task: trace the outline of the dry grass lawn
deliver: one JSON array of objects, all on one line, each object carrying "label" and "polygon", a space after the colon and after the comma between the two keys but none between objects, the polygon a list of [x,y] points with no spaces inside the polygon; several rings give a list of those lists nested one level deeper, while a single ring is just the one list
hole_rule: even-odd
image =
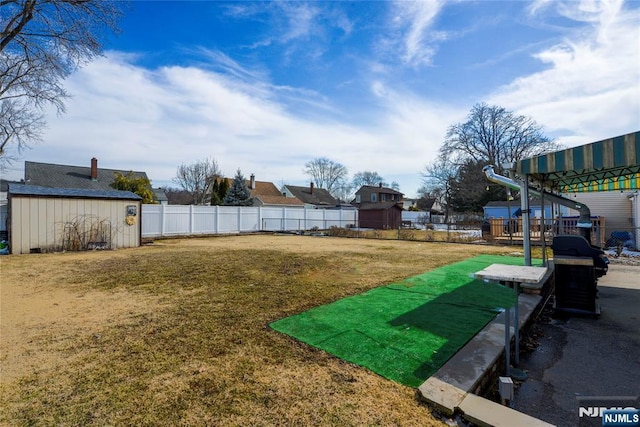
[{"label": "dry grass lawn", "polygon": [[515,250],[508,247],[295,236],[258,235],[157,241],[154,245],[118,251],[30,255],[0,257],[1,280],[0,345],[0,424],[5,425],[408,425],[424,426],[440,424],[418,399],[415,391],[280,334],[267,327],[271,321],[481,253],[504,254]]}]

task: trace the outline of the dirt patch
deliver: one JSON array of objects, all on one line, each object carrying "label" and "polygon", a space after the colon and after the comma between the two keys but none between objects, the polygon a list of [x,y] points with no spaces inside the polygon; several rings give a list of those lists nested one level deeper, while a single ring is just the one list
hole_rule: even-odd
[{"label": "dirt patch", "polygon": [[[147,295],[139,295],[134,299],[129,292],[75,291],[55,274],[38,270],[58,255],[44,255],[49,260],[39,267],[42,254],[17,260],[2,259],[2,285],[0,289],[0,308],[1,312],[0,333],[1,338],[0,353],[2,383],[10,382],[24,375],[38,371],[51,371],[64,364],[68,355],[57,350],[63,349],[78,337],[85,337],[87,341],[99,339],[99,332],[115,322],[126,322],[129,317],[160,309],[162,305],[157,299]],[[74,264],[94,260],[97,254],[64,254],[65,262]]]}]

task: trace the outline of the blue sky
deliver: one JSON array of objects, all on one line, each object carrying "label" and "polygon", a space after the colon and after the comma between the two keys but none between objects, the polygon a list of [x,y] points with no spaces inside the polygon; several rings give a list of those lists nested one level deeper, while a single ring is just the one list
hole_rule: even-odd
[{"label": "blue sky", "polygon": [[[376,171],[389,182],[397,181],[406,197],[413,197],[421,183],[420,170],[433,161],[450,125],[464,121],[472,106],[479,102],[494,104],[533,118],[544,127],[545,133],[568,147],[640,130],[640,1],[402,1],[263,2],[179,1],[131,1],[121,25],[122,33],[109,39],[105,55],[70,76],[64,84],[73,97],[67,103],[67,113],[59,117],[50,111],[43,143],[23,152],[20,159],[86,166],[95,155],[101,167],[146,171],[155,186],[170,185],[178,165],[214,157],[225,174],[231,177],[239,167],[246,177],[253,172],[258,180],[306,186],[310,180],[303,172],[305,162],[323,156],[346,165],[350,176],[360,171]],[[22,177],[22,161],[11,168],[8,178]]]}]

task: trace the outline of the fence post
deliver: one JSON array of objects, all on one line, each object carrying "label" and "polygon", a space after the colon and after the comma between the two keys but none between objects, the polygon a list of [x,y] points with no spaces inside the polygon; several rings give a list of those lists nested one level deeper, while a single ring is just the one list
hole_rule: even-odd
[{"label": "fence post", "polygon": [[242,221],[241,218],[242,214],[241,209],[243,209],[239,206],[238,205],[237,218],[237,230],[239,234],[241,230],[241,225]]},{"label": "fence post", "polygon": [[218,208],[219,206],[218,205],[214,205],[213,208],[214,208],[213,217],[214,225],[213,223],[213,228],[214,234],[217,234],[218,232]]},{"label": "fence post", "polygon": [[286,207],[283,207],[282,210],[283,214],[282,215],[283,220],[282,221],[282,230],[280,231],[285,231],[286,229],[286,222],[287,218],[286,213]]},{"label": "fence post", "polygon": [[305,231],[309,229],[307,221],[307,209],[305,208],[303,212],[303,222],[304,220],[303,229],[300,231],[304,230],[306,230]]},{"label": "fence post", "polygon": [[262,206],[261,206],[259,207],[258,208],[258,216],[257,223],[258,231],[262,231]]},{"label": "fence post", "polygon": [[160,236],[163,237],[164,237],[165,233],[165,206],[167,205],[161,204],[160,207]]},{"label": "fence post", "polygon": [[325,230],[329,229],[329,227],[327,222],[327,218],[326,213],[327,215],[327,210],[325,209],[322,210],[323,214],[323,229]]}]

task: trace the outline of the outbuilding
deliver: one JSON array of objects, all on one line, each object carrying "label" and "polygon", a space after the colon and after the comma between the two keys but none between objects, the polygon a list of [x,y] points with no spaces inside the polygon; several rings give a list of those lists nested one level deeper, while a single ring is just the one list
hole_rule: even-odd
[{"label": "outbuilding", "polygon": [[9,209],[9,240],[11,254],[50,252],[68,250],[85,250],[127,248],[139,246],[141,239],[140,214],[142,198],[132,192],[112,190],[95,190],[64,188],[55,188],[18,184],[10,184],[8,193]]},{"label": "outbuilding", "polygon": [[382,229],[395,229],[400,228],[402,221],[402,215],[403,211],[401,203],[393,202],[383,202],[379,203],[371,203],[361,204],[358,210],[359,227],[363,228]]}]

